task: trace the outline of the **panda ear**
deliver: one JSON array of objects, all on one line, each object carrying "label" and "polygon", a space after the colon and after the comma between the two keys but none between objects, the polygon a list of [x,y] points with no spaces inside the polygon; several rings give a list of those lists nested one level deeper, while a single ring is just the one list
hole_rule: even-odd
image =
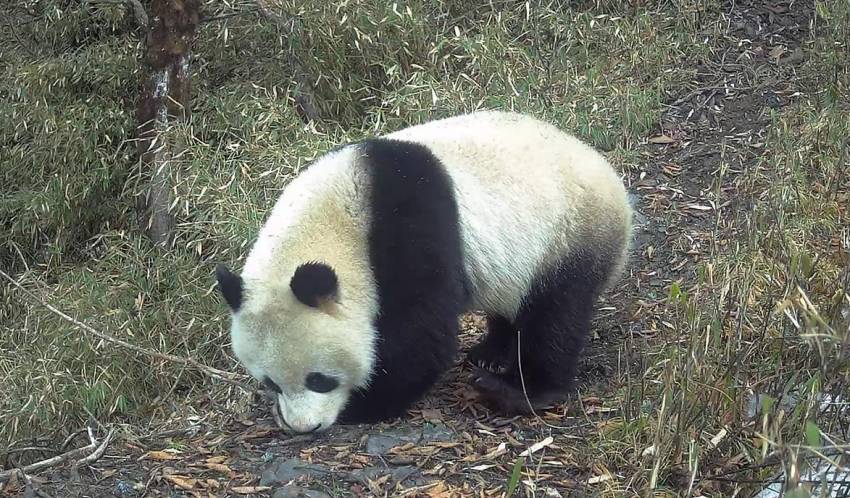
[{"label": "panda ear", "polygon": [[243,294],[243,282],[242,277],[233,273],[223,264],[216,265],[216,276],[219,290],[233,312],[238,312],[242,304]]},{"label": "panda ear", "polygon": [[310,262],[299,266],[294,273],[290,282],[290,287],[293,293],[299,301],[308,306],[328,311],[332,308],[338,296],[338,277],[332,268],[324,263]]}]

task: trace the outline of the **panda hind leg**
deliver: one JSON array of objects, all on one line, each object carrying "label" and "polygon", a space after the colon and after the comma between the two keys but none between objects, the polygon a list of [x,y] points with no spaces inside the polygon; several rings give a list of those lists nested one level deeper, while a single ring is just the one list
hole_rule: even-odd
[{"label": "panda hind leg", "polygon": [[[529,295],[525,305],[518,315],[516,324],[519,329],[519,361],[514,360],[504,372],[477,371],[472,384],[487,402],[502,411],[512,414],[523,414],[564,400],[573,386],[581,355],[588,335],[596,301],[605,278],[604,265],[598,265],[598,259],[574,257],[566,261]],[[510,348],[510,355],[517,356],[517,338]]]},{"label": "panda hind leg", "polygon": [[480,369],[497,374],[507,372],[516,361],[516,330],[511,321],[499,315],[488,315],[486,319],[487,323],[487,331],[483,338],[467,352],[467,359],[471,365]]}]

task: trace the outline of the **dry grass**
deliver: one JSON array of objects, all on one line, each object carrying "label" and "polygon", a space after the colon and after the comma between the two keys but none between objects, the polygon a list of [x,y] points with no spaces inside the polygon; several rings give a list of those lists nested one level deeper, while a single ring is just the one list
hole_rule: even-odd
[{"label": "dry grass", "polygon": [[[284,0],[275,7],[299,17],[303,38],[287,38],[287,29],[253,14],[254,2],[209,3],[207,14],[224,18],[203,24],[193,66],[195,101],[192,128],[171,130],[189,143],[175,174],[177,230],[173,248],[156,250],[142,236],[134,210],[136,196],[144,195],[131,141],[140,39],[120,4],[41,1],[3,8],[4,18],[19,21],[0,38],[0,267],[63,310],[139,346],[196,358],[222,369],[237,368],[227,349],[226,314],[211,289],[213,261],[239,261],[280,189],[304,164],[339,142],[483,106],[530,112],[569,128],[607,153],[641,195],[639,174],[669,161],[646,147],[646,137],[658,134],[669,104],[700,89],[686,86],[729,49],[730,7],[711,0],[660,2],[492,2],[472,8],[468,1],[334,2]],[[811,35],[800,42],[806,61],[783,76],[800,89],[792,104],[761,118],[767,126],[754,131],[744,154],[724,156],[718,167],[692,174],[706,211],[698,219],[670,192],[646,202],[645,215],[680,232],[660,243],[687,264],[671,286],[652,287],[648,270],[667,271],[664,249],[655,238],[639,247],[631,284],[612,299],[626,333],[609,348],[621,358],[603,392],[586,388],[613,416],[591,419],[581,442],[563,442],[583,479],[597,477],[591,491],[601,496],[726,495],[751,491],[779,470],[846,453],[850,413],[839,403],[823,403],[827,396],[847,396],[850,323],[850,158],[848,148],[850,7],[840,2],[818,2]],[[212,402],[225,409],[245,399],[191,371],[94,342],[3,284],[0,290],[0,439],[4,445],[50,444],[90,420],[154,425],[178,412],[206,410]],[[290,103],[293,59],[309,74],[322,120],[305,127]],[[719,138],[710,147],[735,149]],[[765,84],[754,70],[752,86]],[[531,479],[535,469],[519,467]]]}]

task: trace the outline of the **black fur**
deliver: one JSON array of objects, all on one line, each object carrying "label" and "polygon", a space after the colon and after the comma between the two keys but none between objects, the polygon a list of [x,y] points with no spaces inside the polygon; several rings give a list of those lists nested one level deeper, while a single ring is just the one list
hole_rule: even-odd
[{"label": "black fur", "polygon": [[338,289],[338,281],[337,276],[333,269],[327,265],[319,262],[309,262],[299,266],[294,273],[290,281],[290,288],[298,300],[304,304],[311,307],[318,307],[321,301],[327,299],[335,299]]},{"label": "black fur", "polygon": [[487,333],[480,342],[471,348],[467,356],[469,361],[476,366],[494,372],[505,371],[511,362],[516,360],[510,355],[516,356],[516,351],[514,346],[516,342],[516,329],[511,321],[501,316],[493,315],[487,317]]},{"label": "black fur", "polygon": [[328,376],[318,372],[310,372],[305,379],[305,387],[310,390],[319,393],[326,393],[335,389],[339,386],[339,382],[336,378]]},{"label": "black fur", "polygon": [[451,368],[457,351],[458,317],[464,310],[468,287],[464,271],[458,209],[451,181],[437,158],[424,146],[394,140],[373,139],[363,141],[358,145],[372,181],[371,196],[372,224],[369,235],[370,259],[378,289],[380,312],[375,324],[379,334],[375,374],[368,389],[354,392],[339,420],[343,423],[369,423],[400,416],[432,386],[442,373]]},{"label": "black fur", "polygon": [[277,394],[281,394],[282,392],[281,388],[270,378],[266,375],[262,380],[262,385],[269,391],[273,392]]},{"label": "black fur", "polygon": [[243,282],[241,276],[234,274],[223,264],[216,265],[216,276],[218,284],[218,288],[233,312],[238,312],[242,304],[243,294]]},{"label": "black fur", "polygon": [[[580,251],[561,261],[556,270],[539,279],[526,299],[513,325],[502,317],[491,320],[488,333],[480,343],[471,349],[468,357],[470,361],[480,367],[474,374],[474,385],[487,401],[501,411],[516,414],[529,413],[529,400],[533,408],[538,409],[564,397],[572,386],[577,370],[579,357],[584,347],[597,299],[608,276],[607,256]],[[521,332],[520,339],[522,378],[517,357],[517,330]]]}]

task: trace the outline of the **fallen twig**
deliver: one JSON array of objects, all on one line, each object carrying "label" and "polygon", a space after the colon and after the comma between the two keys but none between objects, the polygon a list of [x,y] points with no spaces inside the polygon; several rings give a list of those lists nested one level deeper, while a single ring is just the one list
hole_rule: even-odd
[{"label": "fallen twig", "polygon": [[90,464],[101,458],[114,435],[114,429],[110,429],[103,441],[99,443],[90,432],[90,443],[83,447],[68,451],[59,455],[19,468],[14,468],[6,471],[0,472],[0,483],[6,482],[15,474],[21,475],[25,478],[29,474],[43,470],[60,464],[70,460],[75,460],[73,467],[74,473],[80,465]]},{"label": "fallen twig", "polygon": [[150,357],[189,366],[211,377],[239,387],[249,392],[254,391],[238,379],[244,379],[241,375],[220,370],[203,364],[191,358],[184,358],[143,348],[99,331],[84,323],[66,314],[44,301],[0,269],[0,275],[7,279],[10,283],[36,302],[64,320],[74,325],[78,328],[104,341],[117,345],[134,352]]},{"label": "fallen twig", "polygon": [[0,472],[0,483],[6,482],[14,475],[29,474],[58,465],[66,461],[73,459],[78,459],[82,458],[87,454],[97,449],[97,444],[91,443],[84,447],[75,449],[59,455],[28,465],[24,467],[11,469],[6,471]]},{"label": "fallen twig", "polygon": [[[91,454],[77,460],[73,465],[71,471],[75,479],[79,477],[79,467],[83,465],[90,465],[102,457],[107,447],[111,441],[114,435],[114,429],[110,429],[103,441],[99,444]],[[90,437],[93,445],[98,444],[90,432]]]}]

